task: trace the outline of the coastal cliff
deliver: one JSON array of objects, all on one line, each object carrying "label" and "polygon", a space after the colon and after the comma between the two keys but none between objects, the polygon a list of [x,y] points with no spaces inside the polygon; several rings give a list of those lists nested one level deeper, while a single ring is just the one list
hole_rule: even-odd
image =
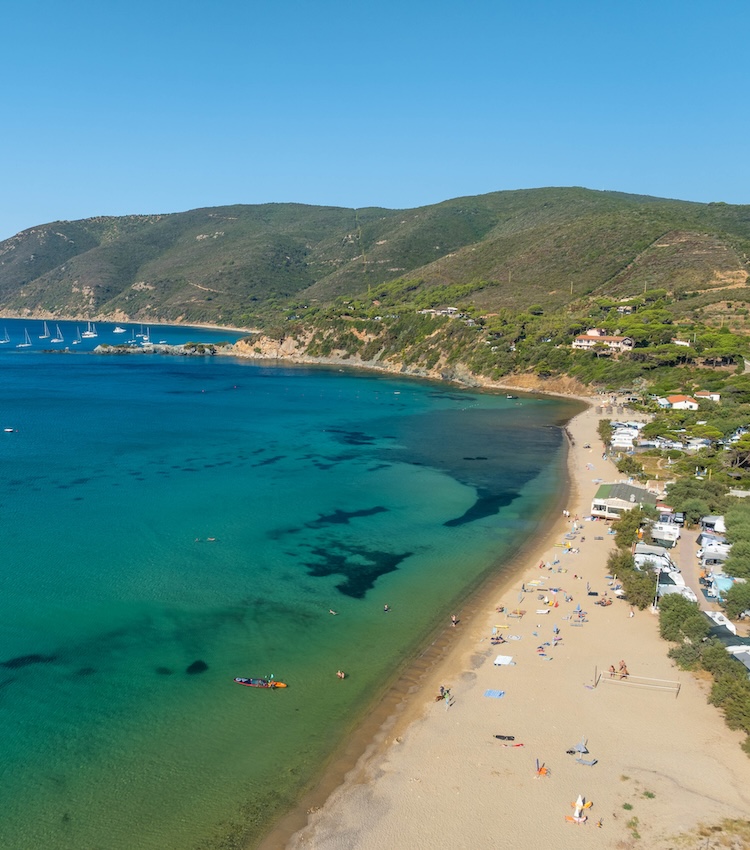
[{"label": "coastal cliff", "polygon": [[335,349],[325,356],[309,353],[314,337],[313,330],[305,330],[297,335],[276,339],[261,333],[241,340],[232,345],[217,349],[217,354],[267,361],[303,364],[313,364],[371,370],[451,382],[468,387],[504,390],[511,389],[587,398],[591,396],[591,390],[574,378],[562,375],[550,378],[544,378],[534,374],[510,374],[497,381],[475,373],[462,362],[449,362],[445,354],[433,366],[407,362],[398,358],[384,357],[379,353],[368,359],[356,354],[352,354],[343,349]]}]

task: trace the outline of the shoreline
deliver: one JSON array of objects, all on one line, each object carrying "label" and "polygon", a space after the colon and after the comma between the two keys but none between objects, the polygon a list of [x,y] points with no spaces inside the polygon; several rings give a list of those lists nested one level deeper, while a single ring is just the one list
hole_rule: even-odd
[{"label": "shoreline", "polygon": [[[647,846],[668,848],[674,835],[723,818],[742,818],[750,808],[750,791],[742,787],[748,760],[738,745],[742,736],[726,727],[721,713],[706,702],[706,686],[691,674],[680,674],[667,656],[668,644],[659,638],[657,618],[645,610],[628,617],[628,604],[619,600],[600,610],[586,600],[589,622],[574,630],[567,619],[572,603],[553,613],[564,640],[546,657],[537,658],[534,643],[551,641],[552,620],[530,611],[509,627],[520,639],[494,648],[488,643],[492,623],[502,621],[494,607],[518,605],[520,585],[541,578],[553,579],[582,603],[579,572],[601,593],[607,589],[605,559],[612,546],[603,523],[584,523],[579,554],[561,556],[566,573],[538,569],[539,562],[550,564],[569,520],[550,517],[538,538],[520,549],[505,572],[480,586],[461,609],[459,630],[444,628],[394,685],[367,720],[334,757],[316,786],[302,798],[300,806],[278,821],[258,846],[262,850],[333,850],[338,847],[370,850],[387,845],[421,847],[446,842],[462,847],[486,847],[489,834],[501,835],[514,846],[578,847],[595,839],[597,847],[628,848],[643,835]],[[590,405],[562,427],[567,437],[567,494],[572,515],[586,516],[596,485],[591,477],[612,478],[614,466],[597,458],[599,413]],[[631,674],[666,680],[681,679],[680,698],[646,689],[593,684],[595,671],[626,656]],[[568,803],[581,793],[595,799],[588,831],[566,822]],[[599,764],[582,767],[565,751],[585,734]],[[456,702],[448,711],[433,698],[440,684],[450,687]],[[491,733],[513,733],[526,747],[504,749]],[[492,686],[508,688],[506,700],[483,699],[482,690]],[[513,652],[516,667],[493,667],[491,656]],[[551,777],[537,781],[533,766],[535,757],[550,765]],[[539,603],[527,592],[522,603],[527,610]],[[600,817],[603,831],[593,828]]]},{"label": "shoreline", "polygon": [[510,375],[507,380],[497,381],[471,372],[460,363],[447,369],[436,367],[428,370],[421,367],[410,367],[398,362],[375,360],[364,361],[357,357],[330,356],[324,357],[314,357],[297,350],[295,342],[290,340],[290,345],[285,347],[285,343],[274,343],[275,348],[269,349],[267,341],[261,341],[261,347],[257,347],[258,340],[252,340],[253,348],[247,340],[239,340],[232,345],[217,351],[218,355],[250,360],[258,364],[315,366],[350,370],[358,372],[366,371],[459,385],[471,389],[479,389],[487,391],[519,391],[530,394],[551,395],[592,404],[592,395],[588,388],[572,378],[563,375],[553,379],[544,379],[528,373]]},{"label": "shoreline", "polygon": [[[455,631],[447,625],[436,625],[423,648],[408,661],[401,672],[338,746],[310,788],[304,792],[295,806],[275,821],[259,842],[247,845],[254,850],[276,850],[297,846],[288,844],[309,823],[309,816],[323,810],[331,796],[354,781],[356,785],[364,765],[377,758],[385,748],[422,714],[422,702],[433,689],[443,667],[452,662],[458,648]],[[487,595],[502,595],[509,589],[525,569],[526,562],[539,548],[533,539],[518,544],[506,565],[497,562],[456,607],[463,624],[469,624],[485,613]],[[540,525],[548,531],[542,533],[551,536],[561,526],[559,518],[562,506],[570,501],[572,481],[566,473],[561,493],[540,521]],[[566,424],[561,429],[565,443],[562,465],[567,467],[567,456],[570,450],[570,436]]]}]

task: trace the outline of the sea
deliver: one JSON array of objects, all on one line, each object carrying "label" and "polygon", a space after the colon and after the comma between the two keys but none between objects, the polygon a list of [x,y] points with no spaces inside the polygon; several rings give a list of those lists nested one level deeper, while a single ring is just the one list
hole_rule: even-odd
[{"label": "sea", "polygon": [[[0,512],[3,540],[0,579],[0,847],[18,850],[200,850],[252,846],[276,817],[293,808],[341,743],[480,582],[498,574],[547,519],[565,484],[563,424],[579,409],[572,402],[546,397],[513,398],[402,377],[349,370],[265,365],[224,356],[187,357],[159,354],[101,356],[91,350],[100,343],[179,342],[233,342],[239,333],[201,328],[127,325],[124,335],[101,323],[75,347],[71,345],[87,323],[48,323],[52,344],[39,320],[0,319],[0,388]],[[289,687],[270,691],[238,686],[234,677],[271,677]]]}]

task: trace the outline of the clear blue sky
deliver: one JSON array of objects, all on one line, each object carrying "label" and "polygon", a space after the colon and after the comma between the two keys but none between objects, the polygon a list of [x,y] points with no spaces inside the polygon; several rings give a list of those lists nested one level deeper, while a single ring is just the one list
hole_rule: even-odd
[{"label": "clear blue sky", "polygon": [[505,189],[573,185],[701,201],[750,204],[750,62],[747,45],[750,5],[746,0],[631,0],[627,2],[559,0],[382,0],[378,3],[332,0],[131,0],[127,2],[25,0],[3,6],[2,23],[0,126],[1,183],[0,239],[42,222],[102,215],[167,212],[224,204],[285,201],[346,206],[413,207],[455,197]]}]

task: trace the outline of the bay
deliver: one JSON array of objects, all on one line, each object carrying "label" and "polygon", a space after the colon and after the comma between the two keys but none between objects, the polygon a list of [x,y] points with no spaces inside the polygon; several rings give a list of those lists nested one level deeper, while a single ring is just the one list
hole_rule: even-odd
[{"label": "bay", "polygon": [[[61,356],[38,352],[3,353],[0,419],[0,496],[5,554],[0,565],[0,723],[1,846],[19,848],[218,848],[253,841],[276,814],[290,808],[327,758],[460,599],[536,531],[563,485],[562,423],[575,411],[572,404],[548,398],[511,399],[388,376],[305,368],[264,367],[227,358]],[[267,691],[239,687],[233,677],[271,675],[289,684],[286,690]]]}]

